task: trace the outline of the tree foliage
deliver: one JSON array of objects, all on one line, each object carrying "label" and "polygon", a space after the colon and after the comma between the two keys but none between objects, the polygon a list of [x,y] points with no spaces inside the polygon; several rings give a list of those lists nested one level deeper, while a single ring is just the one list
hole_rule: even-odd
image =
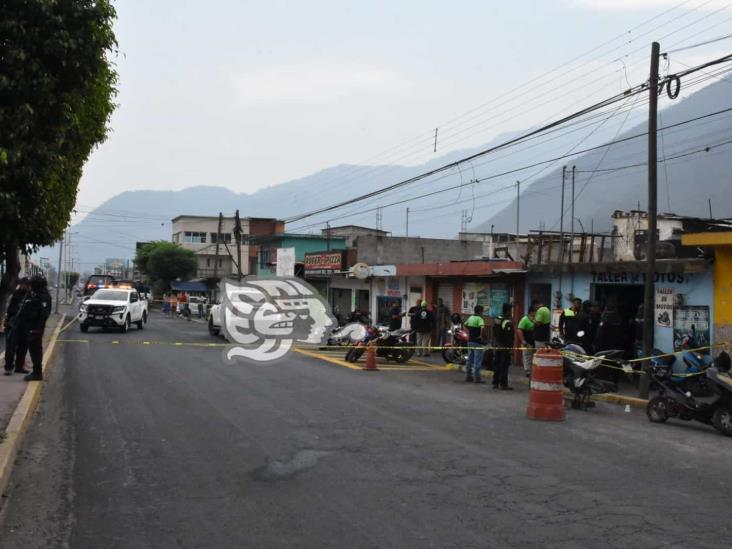
[{"label": "tree foliage", "polygon": [[109,58],[117,46],[112,27],[115,11],[109,0],[1,0],[0,5],[0,185],[0,251],[9,268],[0,286],[0,310],[4,303],[4,293],[17,275],[12,257],[58,240],[68,223],[74,204],[83,166],[94,147],[105,140],[116,93],[117,74]]},{"label": "tree foliage", "polygon": [[135,260],[137,268],[148,276],[149,280],[159,289],[166,289],[174,279],[187,279],[196,274],[197,266],[197,259],[194,252],[186,249],[175,243],[164,241],[156,241],[145,244],[138,250]]},{"label": "tree foliage", "polygon": [[68,287],[70,288],[75,286],[78,282],[80,278],[80,273],[76,272],[69,272],[68,275]]}]

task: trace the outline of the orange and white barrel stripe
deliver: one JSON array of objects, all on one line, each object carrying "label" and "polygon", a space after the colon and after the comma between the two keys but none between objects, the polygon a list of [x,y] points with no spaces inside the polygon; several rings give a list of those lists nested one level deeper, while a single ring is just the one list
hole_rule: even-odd
[{"label": "orange and white barrel stripe", "polygon": [[554,349],[542,349],[535,354],[532,365],[530,396],[527,411],[527,418],[546,421],[563,421],[565,417],[563,397],[563,359],[559,351]]}]

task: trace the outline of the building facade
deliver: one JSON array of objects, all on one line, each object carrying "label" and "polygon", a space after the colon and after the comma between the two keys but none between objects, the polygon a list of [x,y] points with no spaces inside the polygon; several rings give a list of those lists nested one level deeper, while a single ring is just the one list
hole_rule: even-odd
[{"label": "building facade", "polygon": [[[197,269],[196,278],[200,279],[229,276],[238,274],[235,229],[236,222],[234,217],[222,217],[221,232],[217,237],[219,216],[180,215],[172,220],[172,241],[195,253],[197,258]],[[242,231],[241,258],[241,269],[242,275],[254,274],[257,256],[257,238],[263,236],[284,232],[284,222],[271,218],[258,218],[246,217],[240,219]]]}]

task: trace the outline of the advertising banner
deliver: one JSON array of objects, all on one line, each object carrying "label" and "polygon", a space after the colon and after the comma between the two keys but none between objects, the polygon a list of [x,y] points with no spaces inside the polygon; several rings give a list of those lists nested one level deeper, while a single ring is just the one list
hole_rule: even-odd
[{"label": "advertising banner", "polygon": [[655,322],[657,327],[671,328],[673,324],[674,300],[674,289],[667,287],[656,288],[655,303]]}]

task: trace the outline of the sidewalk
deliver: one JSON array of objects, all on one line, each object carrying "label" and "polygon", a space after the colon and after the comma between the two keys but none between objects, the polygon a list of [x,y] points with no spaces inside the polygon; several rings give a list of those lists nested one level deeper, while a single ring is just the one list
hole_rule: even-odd
[{"label": "sidewalk", "polygon": [[[14,374],[11,376],[6,376],[0,373],[0,433],[4,433],[8,423],[20,400],[24,392],[27,385],[21,374]],[[43,346],[45,350],[52,335],[58,323],[61,318],[61,314],[52,314],[48,320],[44,336],[44,341]],[[2,347],[0,351],[0,362],[4,367],[4,333]],[[26,355],[26,368],[31,369],[30,357]]]}]

